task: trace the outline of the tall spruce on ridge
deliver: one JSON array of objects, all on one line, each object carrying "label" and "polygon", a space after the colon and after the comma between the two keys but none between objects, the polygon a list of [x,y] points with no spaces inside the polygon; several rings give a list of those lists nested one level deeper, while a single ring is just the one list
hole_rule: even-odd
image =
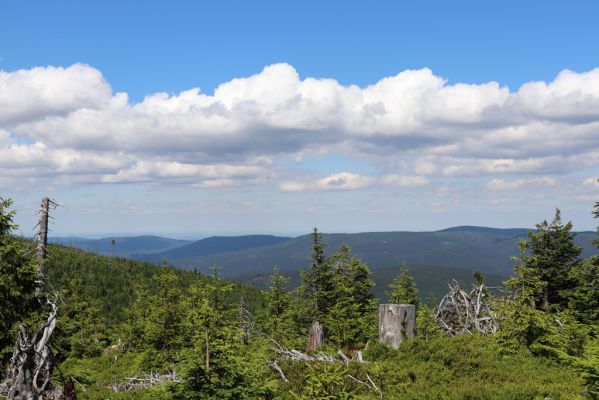
[{"label": "tall spruce on ridge", "polygon": [[308,271],[302,271],[301,275],[302,283],[298,291],[300,295],[310,302],[310,316],[313,321],[322,321],[327,317],[329,311],[335,302],[335,275],[333,267],[324,253],[326,246],[322,241],[322,235],[315,227],[312,234],[312,260]]},{"label": "tall spruce on ridge", "polygon": [[523,269],[530,272],[539,282],[539,289],[534,298],[535,305],[546,311],[563,309],[567,304],[567,300],[564,296],[565,292],[573,287],[569,277],[571,268],[578,262],[582,249],[573,242],[576,234],[572,232],[572,223],[563,224],[561,218],[561,211],[557,208],[554,218],[550,224],[545,220],[541,223],[536,225],[536,231],[528,232],[528,240],[522,242],[522,250],[529,253],[521,259]]},{"label": "tall spruce on ridge", "polygon": [[308,270],[301,273],[302,283],[298,289],[298,293],[307,303],[307,314],[302,317],[304,323],[311,323],[317,321],[325,323],[325,336],[337,345],[346,345],[363,343],[371,336],[370,328],[376,324],[368,319],[374,315],[374,298],[370,291],[374,284],[370,277],[370,269],[356,257],[352,257],[350,248],[344,245],[339,252],[326,256],[324,251],[326,247],[318,230],[314,229],[312,236],[312,262]]}]

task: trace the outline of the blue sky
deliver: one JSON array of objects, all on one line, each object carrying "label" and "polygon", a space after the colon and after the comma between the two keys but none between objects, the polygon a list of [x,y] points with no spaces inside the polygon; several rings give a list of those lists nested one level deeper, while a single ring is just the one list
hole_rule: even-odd
[{"label": "blue sky", "polygon": [[196,2],[9,2],[1,4],[0,19],[0,158],[0,195],[14,198],[24,234],[34,225],[34,211],[41,196],[48,193],[65,206],[57,211],[56,234],[145,233],[188,235],[260,232],[300,234],[316,225],[325,231],[430,230],[454,225],[529,226],[551,216],[555,206],[580,229],[594,229],[590,210],[599,193],[593,178],[599,176],[599,25],[597,1],[462,2],[242,1]]}]

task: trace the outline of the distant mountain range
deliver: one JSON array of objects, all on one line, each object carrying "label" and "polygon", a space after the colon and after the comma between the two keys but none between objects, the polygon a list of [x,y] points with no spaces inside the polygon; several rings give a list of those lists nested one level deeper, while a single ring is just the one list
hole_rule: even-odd
[{"label": "distant mountain range", "polygon": [[[437,294],[446,288],[445,282],[451,279],[468,280],[473,270],[479,270],[487,275],[490,284],[498,284],[512,273],[514,263],[510,258],[518,254],[518,240],[527,237],[528,229],[504,229],[470,226],[460,226],[432,232],[374,232],[347,234],[334,233],[322,235],[329,253],[338,250],[343,243],[352,247],[352,253],[368,264],[378,285],[377,294],[383,296],[384,289],[397,274],[399,266],[406,263],[424,295],[428,293]],[[264,287],[266,278],[275,266],[292,278],[292,284],[298,281],[298,270],[308,268],[311,255],[311,235],[305,235],[294,238],[265,235],[247,235],[230,237],[216,236],[194,241],[178,240],[154,236],[122,237],[110,237],[98,239],[68,238],[51,238],[52,242],[109,255],[120,256],[158,263],[165,259],[171,265],[190,270],[195,269],[205,274],[210,273],[210,266],[220,265],[223,277]],[[590,242],[598,237],[596,233],[587,231],[577,233],[576,243],[584,249],[583,258],[599,252]]]}]

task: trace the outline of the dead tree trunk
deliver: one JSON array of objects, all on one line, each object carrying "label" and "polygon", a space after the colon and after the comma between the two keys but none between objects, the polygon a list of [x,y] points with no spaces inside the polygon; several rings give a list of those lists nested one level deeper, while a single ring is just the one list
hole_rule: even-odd
[{"label": "dead tree trunk", "polygon": [[313,351],[321,347],[324,343],[324,332],[323,327],[318,320],[315,320],[312,325],[309,332],[309,336],[307,348],[307,351]]},{"label": "dead tree trunk", "polygon": [[207,374],[210,370],[210,352],[209,335],[208,328],[205,328],[205,370]]},{"label": "dead tree trunk", "polygon": [[47,244],[48,242],[47,237],[48,231],[49,209],[51,201],[48,197],[42,198],[39,221],[39,228],[37,249],[38,267],[38,278],[36,288],[36,296],[41,299],[45,296],[46,286],[46,270],[45,261],[47,254]]},{"label": "dead tree trunk", "polygon": [[58,299],[51,300],[46,297],[46,270],[45,265],[47,253],[47,243],[49,212],[49,207],[57,205],[47,197],[43,197],[41,205],[37,251],[38,265],[38,278],[36,284],[36,295],[40,303],[41,310],[46,306],[50,306],[49,316],[46,321],[35,334],[30,337],[23,326],[19,326],[17,338],[10,366],[8,380],[9,384],[8,399],[13,400],[37,400],[49,387],[54,363],[52,350],[50,346],[51,338],[57,322],[58,308]]},{"label": "dead tree trunk", "polygon": [[240,336],[240,340],[243,345],[247,345],[249,342],[249,334],[252,327],[252,323],[251,314],[246,305],[243,295],[240,299],[239,310],[239,328],[241,333]]},{"label": "dead tree trunk", "polygon": [[406,339],[413,339],[415,335],[415,305],[403,304],[381,304],[379,307],[379,342],[387,345],[393,348],[398,348],[401,342]]}]

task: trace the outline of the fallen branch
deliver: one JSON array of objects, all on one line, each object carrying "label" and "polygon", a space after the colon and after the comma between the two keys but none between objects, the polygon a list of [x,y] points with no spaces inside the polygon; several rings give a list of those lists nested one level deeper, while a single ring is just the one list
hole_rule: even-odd
[{"label": "fallen branch", "polygon": [[343,362],[347,365],[348,364],[352,361],[350,358],[345,355],[341,349],[339,349],[338,352],[338,354]]},{"label": "fallen branch", "polygon": [[347,377],[356,382],[365,386],[369,389],[371,389],[377,392],[379,396],[379,398],[383,399],[383,394],[382,392],[376,385],[373,381],[368,374],[366,374],[368,382],[362,381],[358,379],[351,375],[347,375]]},{"label": "fallen branch", "polygon": [[179,383],[183,380],[173,371],[169,371],[165,374],[162,374],[151,372],[145,377],[138,377],[136,376],[127,378],[122,382],[109,385],[107,386],[115,392],[144,389],[167,382],[175,382]]},{"label": "fallen branch", "polygon": [[295,361],[316,362],[318,361],[323,362],[328,362],[335,363],[333,362],[341,361],[347,364],[352,361],[356,361],[362,363],[364,362],[360,351],[359,353],[357,358],[348,358],[340,349],[338,352],[339,360],[333,356],[320,352],[315,355],[310,355],[294,349],[286,349],[273,339],[270,340],[276,345],[272,348],[275,353],[281,357]]},{"label": "fallen branch", "polygon": [[371,384],[373,388],[374,389],[378,392],[381,399],[383,398],[383,394],[381,390],[377,387],[371,378],[367,373],[366,375],[368,380]]},{"label": "fallen branch", "polygon": [[281,378],[284,382],[289,382],[284,373],[279,365],[278,365],[276,360],[271,362],[267,360],[267,364],[274,370],[279,373],[279,374]]}]

